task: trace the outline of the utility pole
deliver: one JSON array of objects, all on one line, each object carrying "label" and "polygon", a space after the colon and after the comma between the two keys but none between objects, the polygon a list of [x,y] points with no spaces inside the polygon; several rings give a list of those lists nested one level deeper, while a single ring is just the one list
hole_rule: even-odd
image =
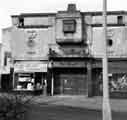
[{"label": "utility pole", "polygon": [[107,48],[107,0],[103,0],[103,28],[104,40],[103,38],[104,42],[103,40],[104,44],[104,48],[103,63],[103,107],[102,105],[103,113],[102,111],[103,116],[103,120],[112,120],[111,111],[109,97],[109,86],[108,82],[109,84],[108,75],[108,63]]}]

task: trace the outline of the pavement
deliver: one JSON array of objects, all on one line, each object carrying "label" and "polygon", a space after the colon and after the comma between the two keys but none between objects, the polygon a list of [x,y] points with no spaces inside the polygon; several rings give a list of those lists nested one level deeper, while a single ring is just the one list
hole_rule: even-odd
[{"label": "pavement", "polygon": [[[98,96],[93,97],[89,98],[86,96],[81,96],[77,95],[79,96],[62,95],[53,96],[49,96],[39,95],[41,96],[36,96],[32,97],[32,100],[33,102],[41,105],[48,104],[64,106],[77,107],[90,109],[95,110],[101,110],[102,108],[102,97]],[[115,112],[127,112],[127,99],[110,99],[111,110]]]},{"label": "pavement", "polygon": [[[42,95],[34,96],[28,95],[24,98],[26,99],[30,99],[34,104],[45,105],[49,104],[52,105],[66,106],[73,107],[83,108],[93,110],[102,110],[102,97],[100,96],[89,97],[81,95],[60,95],[50,96]],[[111,110],[115,112],[127,112],[127,99],[125,99],[111,98],[110,100]],[[0,96],[4,96],[3,95],[3,93],[1,93]],[[4,95],[7,95],[8,97],[8,93],[5,93]]]}]

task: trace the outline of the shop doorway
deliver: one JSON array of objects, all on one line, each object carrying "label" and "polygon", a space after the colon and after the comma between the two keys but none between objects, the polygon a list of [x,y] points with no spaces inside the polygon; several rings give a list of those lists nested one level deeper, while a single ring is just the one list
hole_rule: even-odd
[{"label": "shop doorway", "polygon": [[74,69],[67,68],[69,69],[60,69],[55,72],[54,90],[55,94],[59,94],[72,95],[87,95],[88,91],[87,80],[87,69],[73,68]]},{"label": "shop doorway", "polygon": [[87,94],[87,76],[83,74],[62,74],[61,73],[60,78],[63,84],[63,94],[78,95],[83,95]]},{"label": "shop doorway", "polygon": [[39,89],[38,87],[39,87],[40,84],[40,89],[42,88],[43,88],[47,81],[47,73],[43,72],[44,73],[40,72],[36,72],[35,75],[35,83],[36,89]]},{"label": "shop doorway", "polygon": [[4,74],[2,75],[1,86],[2,90],[7,91],[11,89],[12,87],[12,82],[10,78],[10,74]]}]

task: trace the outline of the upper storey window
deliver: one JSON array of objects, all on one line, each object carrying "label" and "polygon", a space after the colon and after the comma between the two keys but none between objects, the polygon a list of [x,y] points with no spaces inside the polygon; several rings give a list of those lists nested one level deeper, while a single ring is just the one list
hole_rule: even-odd
[{"label": "upper storey window", "polygon": [[72,33],[76,32],[76,21],[74,20],[63,20],[63,32],[66,33]]},{"label": "upper storey window", "polygon": [[50,18],[47,16],[38,16],[32,15],[34,16],[30,15],[32,16],[27,15],[27,16],[24,15],[23,17],[23,15],[19,17],[19,27],[23,28],[21,27],[26,28],[47,28],[52,25],[52,18]]},{"label": "upper storey window", "polygon": [[21,26],[19,27],[24,26],[24,18],[20,17],[19,20],[19,26]]},{"label": "upper storey window", "polygon": [[117,16],[117,23],[119,24],[123,24],[123,16]]}]

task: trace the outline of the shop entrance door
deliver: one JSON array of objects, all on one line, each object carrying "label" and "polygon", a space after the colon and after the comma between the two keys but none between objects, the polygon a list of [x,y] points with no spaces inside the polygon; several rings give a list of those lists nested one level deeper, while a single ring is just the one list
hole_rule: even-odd
[{"label": "shop entrance door", "polygon": [[63,88],[63,94],[76,95],[86,95],[87,93],[87,76],[84,74],[61,74],[60,77]]},{"label": "shop entrance door", "polygon": [[8,74],[4,74],[2,75],[1,86],[2,90],[8,91],[9,90],[12,88],[12,82],[10,78],[10,75]]}]

